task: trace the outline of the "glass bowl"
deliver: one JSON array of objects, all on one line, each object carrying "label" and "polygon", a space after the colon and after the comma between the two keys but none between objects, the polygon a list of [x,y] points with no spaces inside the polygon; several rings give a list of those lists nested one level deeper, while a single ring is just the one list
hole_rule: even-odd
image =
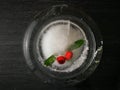
[{"label": "glass bowl", "polygon": [[[99,64],[102,53],[103,46],[103,42],[101,36],[101,35],[97,26],[93,20],[81,10],[77,10],[77,9],[65,4],[61,5],[54,5],[48,8],[43,10],[37,14],[32,22],[29,26],[27,30],[24,38],[23,47],[24,56],[25,56],[27,64],[33,73],[38,76],[39,79],[40,77],[41,82],[54,85],[59,86],[59,85],[64,86],[74,85],[84,80],[93,73],[93,72],[97,66]],[[68,29],[69,28],[73,28],[69,30],[74,30],[74,32],[70,34],[69,40],[72,41],[74,34],[75,31],[78,31],[78,34],[75,34],[79,37],[85,40],[85,42],[84,46],[80,49],[75,52],[78,54],[75,58],[74,64],[69,64],[67,68],[62,68],[64,66],[58,66],[61,68],[48,67],[45,66],[43,62],[47,57],[49,53],[47,52],[51,51],[46,49],[50,49],[54,48],[55,46],[51,45],[54,43],[48,41],[46,42],[49,42],[47,46],[47,43],[43,41],[45,36],[46,35],[46,37],[50,38],[53,37],[53,39],[56,38],[56,41],[62,40],[59,38],[57,39],[56,37],[59,36],[60,31],[57,36],[54,35],[57,33],[53,33],[56,29],[57,32],[59,26],[61,29],[62,30],[67,28],[69,25]],[[52,33],[51,36],[49,37],[49,34],[46,34],[49,30],[49,33]],[[61,47],[58,46],[58,50],[59,49],[63,46],[63,47],[65,46],[61,44]],[[51,29],[51,27],[53,31],[50,31]],[[42,42],[46,44],[44,44],[40,43]],[[47,48],[45,49],[47,50],[43,49],[45,47]],[[79,54],[81,52],[84,54]],[[76,40],[75,38],[73,41]],[[65,45],[65,40],[64,43]]]}]

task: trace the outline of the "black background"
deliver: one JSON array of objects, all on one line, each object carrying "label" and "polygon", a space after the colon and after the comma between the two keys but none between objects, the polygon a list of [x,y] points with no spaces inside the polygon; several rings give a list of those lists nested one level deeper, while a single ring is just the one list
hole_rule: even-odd
[{"label": "black background", "polygon": [[120,63],[119,54],[120,44],[119,35],[120,27],[119,29],[120,23],[120,18],[119,20],[120,15],[119,2],[114,0],[70,0],[62,1],[58,2],[58,0],[54,1],[50,0],[0,0],[0,90],[6,90],[6,89],[10,90],[37,89],[41,89],[48,90],[46,89],[57,90],[55,89],[60,90],[59,89],[53,86],[49,86],[43,85],[39,82],[39,80],[35,75],[30,72],[25,62],[25,60],[23,56],[22,48],[23,38],[25,32],[28,26],[31,22],[36,14],[43,9],[53,4],[56,4],[56,1],[58,4],[62,3],[66,3],[71,4],[79,9],[79,7],[82,7],[86,13],[92,17],[99,27],[101,31],[101,33],[103,37],[104,43],[104,47],[103,56],[100,64],[93,74],[86,80],[84,82],[80,83],[74,87],[62,88],[62,90],[120,90],[120,73],[119,75],[120,69]]}]

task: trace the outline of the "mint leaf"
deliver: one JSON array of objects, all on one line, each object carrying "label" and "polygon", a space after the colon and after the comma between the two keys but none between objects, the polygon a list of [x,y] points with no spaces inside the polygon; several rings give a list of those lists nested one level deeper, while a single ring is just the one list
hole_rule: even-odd
[{"label": "mint leaf", "polygon": [[68,48],[68,50],[72,50],[76,49],[80,47],[84,44],[84,40],[81,39],[76,41]]},{"label": "mint leaf", "polygon": [[44,61],[44,64],[47,66],[53,65],[51,64],[55,61],[56,57],[53,55],[52,54],[49,58]]}]

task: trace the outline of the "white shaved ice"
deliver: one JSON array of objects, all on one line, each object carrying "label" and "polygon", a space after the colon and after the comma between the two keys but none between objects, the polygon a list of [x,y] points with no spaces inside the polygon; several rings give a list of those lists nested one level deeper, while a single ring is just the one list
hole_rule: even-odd
[{"label": "white shaved ice", "polygon": [[[84,41],[85,39],[85,42],[83,46],[75,50],[73,50],[73,56],[72,60],[68,61],[67,61],[63,64],[59,64],[56,60],[52,65],[52,67],[48,67],[52,70],[62,72],[70,72],[78,68],[79,67],[80,67],[87,57],[88,49],[89,49],[88,46],[88,42],[85,35],[83,31],[79,26],[72,22],[68,20],[56,20],[58,21],[54,21],[49,24],[42,29],[42,37],[41,37],[42,39],[40,45],[41,43],[41,47],[44,58],[44,60],[51,56],[51,55],[55,55],[56,57],[60,55],[64,55],[66,51],[67,48],[77,40],[83,39]],[[43,62],[45,62],[40,60],[42,64]]]}]

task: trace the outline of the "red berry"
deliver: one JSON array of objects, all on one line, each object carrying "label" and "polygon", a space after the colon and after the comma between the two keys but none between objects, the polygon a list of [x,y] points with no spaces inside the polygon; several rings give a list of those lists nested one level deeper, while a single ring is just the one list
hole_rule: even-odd
[{"label": "red berry", "polygon": [[59,64],[64,64],[65,62],[65,57],[63,56],[59,56],[58,55],[57,60]]},{"label": "red berry", "polygon": [[73,55],[72,51],[67,51],[65,54],[65,56],[66,60],[70,60],[71,59]]}]

